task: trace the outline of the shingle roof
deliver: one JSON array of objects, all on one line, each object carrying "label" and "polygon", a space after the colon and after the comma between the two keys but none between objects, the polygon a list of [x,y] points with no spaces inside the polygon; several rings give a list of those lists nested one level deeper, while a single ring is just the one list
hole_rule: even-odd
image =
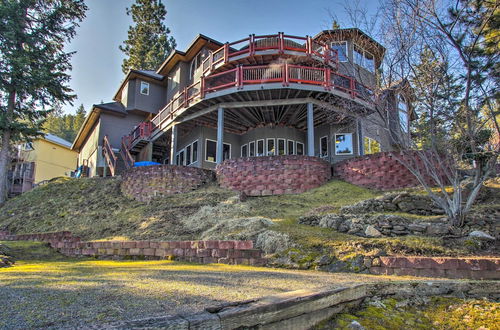
[{"label": "shingle roof", "polygon": [[120,114],[127,115],[127,112],[123,104],[119,102],[110,102],[108,103],[98,104],[94,104],[93,106],[100,109],[115,112]]},{"label": "shingle roof", "polygon": [[71,143],[59,137],[52,134],[45,134],[44,139],[51,142],[55,143],[68,148],[71,148]]},{"label": "shingle roof", "polygon": [[163,80],[164,78],[164,76],[159,74],[152,70],[131,70],[132,72],[136,72],[143,75],[148,76],[154,79],[159,80]]}]

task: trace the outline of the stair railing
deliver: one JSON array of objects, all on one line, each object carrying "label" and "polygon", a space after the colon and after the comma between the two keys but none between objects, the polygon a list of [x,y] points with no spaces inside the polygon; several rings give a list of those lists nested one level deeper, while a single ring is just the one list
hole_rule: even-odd
[{"label": "stair railing", "polygon": [[116,155],[114,153],[110,143],[107,135],[105,135],[103,139],[102,148],[102,155],[103,155],[110,170],[111,175],[114,176],[115,174],[117,159]]},{"label": "stair railing", "polygon": [[134,159],[130,153],[129,149],[131,144],[130,138],[131,137],[127,135],[122,138],[122,141],[120,153],[120,154],[124,162],[126,168],[129,169],[133,167],[135,162],[135,160]]}]

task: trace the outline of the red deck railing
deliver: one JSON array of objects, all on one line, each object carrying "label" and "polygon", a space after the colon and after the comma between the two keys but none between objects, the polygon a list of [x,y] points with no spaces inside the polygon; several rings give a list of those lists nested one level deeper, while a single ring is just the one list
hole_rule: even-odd
[{"label": "red deck railing", "polygon": [[338,55],[336,51],[332,49],[326,44],[315,40],[308,36],[304,37],[288,35],[281,32],[277,34],[256,36],[254,35],[233,42],[224,44],[222,47],[211,53],[202,63],[203,73],[206,75],[217,65],[221,63],[227,63],[233,60],[237,57],[243,55],[253,56],[256,52],[265,51],[276,50],[278,54],[282,54],[286,51],[302,53],[307,56],[317,56],[327,64],[333,64],[336,68],[338,65]]}]

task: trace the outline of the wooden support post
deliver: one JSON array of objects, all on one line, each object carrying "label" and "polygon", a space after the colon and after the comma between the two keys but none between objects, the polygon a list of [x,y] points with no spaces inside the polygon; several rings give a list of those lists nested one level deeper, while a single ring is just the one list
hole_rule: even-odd
[{"label": "wooden support post", "polygon": [[222,163],[223,159],[223,152],[224,120],[224,109],[221,107],[219,107],[218,110],[217,132],[217,136],[216,155],[216,164],[218,164]]},{"label": "wooden support post", "polygon": [[307,140],[308,156],[313,156],[315,155],[314,144],[314,123],[313,104],[311,103],[307,103]]}]

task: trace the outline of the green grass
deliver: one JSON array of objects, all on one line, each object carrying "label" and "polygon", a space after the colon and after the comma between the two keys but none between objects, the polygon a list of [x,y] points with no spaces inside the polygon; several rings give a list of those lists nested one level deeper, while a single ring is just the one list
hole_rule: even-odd
[{"label": "green grass", "polygon": [[468,299],[462,299],[451,297],[432,297],[428,303],[419,306],[411,305],[398,307],[398,301],[394,299],[385,299],[380,306],[369,305],[351,314],[347,313],[341,314],[328,321],[323,322],[314,329],[352,329],[350,325],[352,321],[357,321],[367,329],[379,330],[392,329],[464,329],[498,329],[500,322],[500,303],[486,300]]},{"label": "green grass", "polygon": [[201,265],[166,261],[121,261],[66,258],[49,249],[46,244],[38,242],[0,242],[9,246],[19,259],[13,267],[0,269],[0,329],[61,327],[76,328],[95,323],[170,315],[182,312],[187,313],[200,311],[205,307],[260,297],[304,288],[313,289],[329,288],[370,282],[412,280],[423,280],[418,278],[348,274],[336,274],[320,272],[288,270],[257,267],[216,264]]}]

